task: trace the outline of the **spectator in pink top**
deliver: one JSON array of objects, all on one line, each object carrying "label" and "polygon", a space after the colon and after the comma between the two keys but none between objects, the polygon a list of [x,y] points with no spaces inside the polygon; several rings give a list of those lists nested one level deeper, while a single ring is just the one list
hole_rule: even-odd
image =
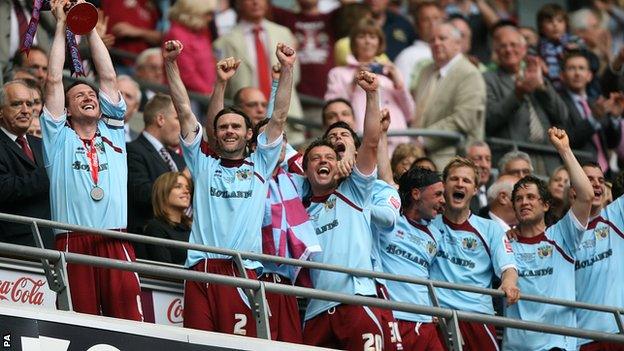
[{"label": "spectator in pink top", "polygon": [[211,34],[208,26],[216,6],[216,0],[177,0],[170,10],[171,27],[165,36],[164,41],[171,40],[179,40],[184,45],[184,49],[178,58],[181,78],[187,90],[198,92],[208,95],[212,94],[216,76],[216,62],[212,51]]},{"label": "spectator in pink top", "polygon": [[[337,98],[343,98],[351,102],[355,118],[355,128],[356,132],[362,132],[365,112],[366,98],[364,91],[356,87],[355,78],[358,71],[364,68],[373,72],[378,75],[380,89],[379,90],[381,108],[387,108],[391,116],[390,130],[406,130],[414,111],[414,102],[406,87],[399,71],[392,63],[379,63],[374,58],[384,52],[385,40],[382,30],[370,19],[363,19],[352,29],[350,36],[350,42],[352,54],[347,59],[347,65],[332,68],[329,73],[325,101]],[[409,138],[403,137],[393,137],[388,140],[391,153],[398,144],[409,142]]]}]

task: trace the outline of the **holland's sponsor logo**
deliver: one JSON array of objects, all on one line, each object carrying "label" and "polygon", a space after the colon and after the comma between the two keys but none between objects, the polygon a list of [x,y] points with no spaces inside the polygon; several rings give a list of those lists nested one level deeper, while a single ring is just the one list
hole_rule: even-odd
[{"label": "holland's sponsor logo", "polygon": [[581,269],[592,266],[595,263],[603,260],[608,258],[613,255],[612,254],[612,249],[610,249],[597,255],[591,258],[586,260],[578,261],[575,264],[575,270]]},{"label": "holland's sponsor logo", "polygon": [[528,269],[524,270],[520,270],[518,274],[521,277],[535,277],[551,275],[553,274],[553,267],[546,267],[548,268],[544,268],[532,270]]},{"label": "holland's sponsor logo", "polygon": [[388,254],[399,256],[411,261],[428,269],[429,268],[429,264],[428,260],[424,259],[425,258],[420,257],[416,254],[400,248],[393,244],[391,244],[385,249]]},{"label": "holland's sponsor logo", "polygon": [[459,266],[464,267],[470,268],[471,269],[475,268],[475,264],[473,261],[460,258],[453,256],[449,256],[445,251],[441,250],[439,250],[436,257],[440,257],[448,260],[452,263]]},{"label": "holland's sponsor logo", "polygon": [[253,192],[252,190],[246,191],[235,191],[219,190],[213,187],[210,187],[210,195],[214,197],[227,198],[249,198],[251,197]]},{"label": "holland's sponsor logo", "polygon": [[[90,171],[90,165],[88,164],[83,164],[83,163],[79,161],[75,161],[72,165],[72,169],[76,170],[89,171]],[[99,171],[103,171],[108,170],[108,164],[106,163],[101,163],[103,164],[99,164],[98,169]]]},{"label": "holland's sponsor logo", "polygon": [[331,222],[315,229],[317,235],[323,234],[325,232],[331,230],[335,228],[339,225],[339,221],[336,219]]},{"label": "holland's sponsor logo", "polygon": [[0,301],[10,301],[16,303],[26,304],[39,306],[43,304],[44,300],[44,293],[40,290],[45,283],[44,279],[38,279],[36,280],[29,277],[22,276],[13,281],[5,280],[0,282]]}]

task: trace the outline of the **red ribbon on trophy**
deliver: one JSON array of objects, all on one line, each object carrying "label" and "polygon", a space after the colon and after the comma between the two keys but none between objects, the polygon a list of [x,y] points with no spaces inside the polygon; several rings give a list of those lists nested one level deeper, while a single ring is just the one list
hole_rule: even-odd
[{"label": "red ribbon on trophy", "polygon": [[[87,2],[77,3],[73,0],[67,12],[67,17],[66,40],[71,59],[71,63],[70,68],[73,75],[78,76],[84,76],[85,74],[74,35],[84,35],[90,32],[96,26],[98,19],[98,15],[97,8],[92,4]],[[49,0],[34,0],[32,14],[26,33],[23,39],[21,51],[28,55],[30,49],[33,43],[40,17],[40,11],[50,10],[50,4]]]}]

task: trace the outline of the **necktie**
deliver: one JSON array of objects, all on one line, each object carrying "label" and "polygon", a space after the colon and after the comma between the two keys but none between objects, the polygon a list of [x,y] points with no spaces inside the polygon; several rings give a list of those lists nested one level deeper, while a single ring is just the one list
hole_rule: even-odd
[{"label": "necktie", "polygon": [[256,68],[258,76],[258,87],[264,94],[267,99],[270,95],[271,85],[271,79],[269,69],[269,64],[265,48],[261,36],[263,30],[261,26],[256,26],[253,30],[256,54]]},{"label": "necktie", "polygon": [[175,163],[168,152],[165,147],[164,147],[160,149],[160,154],[163,159],[168,166],[169,170],[173,172],[177,172],[179,170],[178,169]]},{"label": "necktie", "polygon": [[22,6],[19,2],[19,0],[12,0],[13,5],[16,16],[18,22],[19,30],[19,42],[21,43],[24,38],[26,31],[27,33],[28,25],[28,21],[25,14],[24,15],[24,10]]},{"label": "necktie", "polygon": [[25,136],[18,136],[16,140],[17,144],[21,147],[24,153],[33,163],[35,162],[33,153],[28,144]]},{"label": "necktie", "polygon": [[[592,141],[597,151],[597,159],[598,163],[603,171],[605,173],[608,169],[608,161],[599,136],[598,132],[595,132],[592,136]],[[584,112],[584,118],[588,119],[592,116],[591,111],[586,99],[581,97],[579,100]]]},{"label": "necktie", "polygon": [[545,131],[543,126],[538,116],[530,99],[527,98],[529,113],[529,141],[541,143],[544,142]]}]

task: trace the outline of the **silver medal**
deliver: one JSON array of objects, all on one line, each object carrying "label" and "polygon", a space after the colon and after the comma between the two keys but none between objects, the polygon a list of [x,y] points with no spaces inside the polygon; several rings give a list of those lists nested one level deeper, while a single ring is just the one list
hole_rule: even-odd
[{"label": "silver medal", "polygon": [[97,186],[96,186],[91,189],[90,194],[91,198],[95,201],[99,201],[103,199],[104,195],[104,193],[103,189]]}]

